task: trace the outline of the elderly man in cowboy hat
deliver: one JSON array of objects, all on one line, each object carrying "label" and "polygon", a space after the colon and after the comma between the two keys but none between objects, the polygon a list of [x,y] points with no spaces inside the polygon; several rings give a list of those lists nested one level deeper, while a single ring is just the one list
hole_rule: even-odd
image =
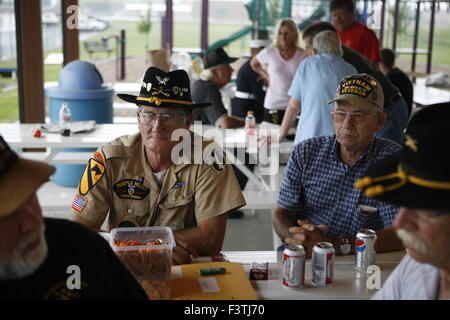
[{"label": "elderly man in cowboy hat", "polygon": [[450,299],[450,161],[450,151],[449,147],[450,135],[450,107],[442,105],[426,107],[414,115],[409,123],[401,151],[370,168],[364,178],[357,182],[356,187],[363,189],[366,195],[375,199],[400,206],[399,210],[394,222],[394,226],[408,253],[386,281],[383,287],[373,298],[378,299]]},{"label": "elderly man in cowboy hat", "polygon": [[305,246],[308,256],[316,242],[329,242],[334,245],[338,254],[348,254],[354,252],[355,237],[358,231],[366,228],[376,230],[378,237],[378,252],[399,250],[402,246],[392,227],[398,207],[366,197],[361,191],[354,188],[354,183],[363,176],[367,169],[377,161],[399,151],[399,145],[391,141],[376,137],[376,132],[380,130],[384,124],[386,116],[383,112],[383,91],[379,82],[367,74],[357,74],[343,78],[340,82],[334,99],[328,103],[335,102],[335,109],[330,113],[337,134],[311,138],[303,141],[296,146],[289,160],[279,194],[278,205],[273,215],[273,226],[278,235],[286,244],[299,244]]},{"label": "elderly man in cowboy hat", "polygon": [[[137,105],[137,116],[139,124],[139,133],[123,136],[99,148],[90,160],[82,177],[72,205],[72,210],[75,214],[75,220],[98,230],[108,216],[108,225],[110,229],[120,227],[157,226],[170,226],[174,232],[176,243],[173,255],[173,261],[178,264],[189,263],[193,255],[213,255],[220,252],[226,228],[227,212],[246,204],[233,171],[214,150],[213,162],[203,161],[196,163],[190,158],[185,161],[187,152],[182,152],[184,161],[178,161],[177,145],[186,144],[186,140],[180,141],[176,137],[178,132],[187,133],[181,136],[188,141],[188,149],[200,150],[207,154],[208,141],[202,144],[202,138],[189,131],[192,121],[192,109],[206,107],[208,103],[194,103],[191,99],[189,78],[185,70],[177,70],[167,73],[155,67],[150,67],[145,74],[139,96],[119,94],[119,98]],[[200,145],[193,144],[200,141]]]},{"label": "elderly man in cowboy hat", "polygon": [[200,79],[195,82],[192,87],[192,94],[194,101],[206,101],[210,103],[210,106],[200,109],[194,111],[194,120],[202,121],[203,123],[224,128],[236,128],[245,126],[244,120],[230,116],[229,115],[223,103],[220,91],[224,86],[230,82],[233,69],[230,65],[230,63],[236,62],[237,58],[229,57],[223,48],[219,48],[205,52],[203,59],[204,69],[200,75]]},{"label": "elderly man in cowboy hat", "polygon": [[[133,277],[119,261],[110,247],[98,234],[76,223],[69,221],[42,217],[42,212],[35,192],[50,176],[55,169],[45,163],[18,158],[0,135],[0,299],[62,299],[66,300],[79,299],[147,299],[146,294]],[[19,189],[11,186],[18,182],[22,185]],[[70,278],[78,274],[78,281]],[[89,242],[88,246],[79,244]]]},{"label": "elderly man in cowboy hat", "polygon": [[[194,121],[200,121],[204,124],[229,129],[243,127],[245,123],[244,119],[229,116],[226,108],[223,103],[220,91],[225,85],[231,81],[231,77],[233,70],[229,63],[236,62],[237,58],[229,57],[223,48],[218,48],[206,52],[203,58],[204,69],[200,75],[200,79],[195,82],[192,87],[192,94],[194,101],[205,101],[211,103],[208,107],[194,110]],[[232,166],[242,191],[244,189],[248,180],[247,176],[240,171],[237,167]],[[245,153],[245,159],[238,159],[246,165],[249,170],[253,171],[255,165],[253,164],[248,153]],[[228,218],[242,218],[244,213],[239,210],[229,211]],[[238,152],[236,148],[233,155],[237,156]]]}]

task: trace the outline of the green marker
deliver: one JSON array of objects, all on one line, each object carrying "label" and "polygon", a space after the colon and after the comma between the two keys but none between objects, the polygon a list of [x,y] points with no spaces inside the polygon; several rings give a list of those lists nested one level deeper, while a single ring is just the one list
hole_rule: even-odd
[{"label": "green marker", "polygon": [[202,275],[210,275],[219,274],[223,274],[227,271],[226,270],[225,268],[210,268],[206,269],[199,269],[199,274]]}]

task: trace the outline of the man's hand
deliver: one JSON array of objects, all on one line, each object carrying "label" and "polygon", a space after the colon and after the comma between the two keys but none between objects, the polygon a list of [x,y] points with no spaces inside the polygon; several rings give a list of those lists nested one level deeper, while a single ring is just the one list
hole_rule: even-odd
[{"label": "man's hand", "polygon": [[198,255],[194,247],[187,242],[180,239],[176,237],[176,246],[173,251],[172,261],[174,265],[187,264],[191,263],[192,257],[196,257]]},{"label": "man's hand", "polygon": [[262,147],[268,145],[272,143],[277,143],[281,142],[285,140],[285,137],[280,135],[275,135],[271,136],[261,135],[262,136],[258,136],[258,143],[259,147]]},{"label": "man's hand", "polygon": [[325,235],[324,232],[328,230],[328,227],[325,225],[321,225],[315,226],[311,224],[307,221],[300,220],[297,220],[298,226],[292,227],[288,229],[292,236],[286,237],[284,240],[286,244],[301,245],[305,248],[306,254],[307,257],[311,257],[313,247],[316,243],[321,242],[331,242],[331,238]]}]

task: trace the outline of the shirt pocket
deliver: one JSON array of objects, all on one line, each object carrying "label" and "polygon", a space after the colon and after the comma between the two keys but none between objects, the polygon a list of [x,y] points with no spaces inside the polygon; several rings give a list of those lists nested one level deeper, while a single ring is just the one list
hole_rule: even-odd
[{"label": "shirt pocket", "polygon": [[365,228],[374,230],[378,230],[383,228],[380,218],[379,208],[369,204],[359,204],[357,207],[357,213],[360,223],[360,227],[361,229]]},{"label": "shirt pocket", "polygon": [[192,194],[180,195],[182,194],[178,193],[173,195],[168,195],[163,202],[160,203],[159,206],[162,209],[170,209],[179,207],[184,206],[192,202]]},{"label": "shirt pocket", "polygon": [[157,218],[158,222],[157,225],[165,225],[170,227],[174,231],[181,230],[197,226],[196,225],[196,221],[193,202],[193,194],[186,194],[175,197],[168,195],[158,206],[160,211]]},{"label": "shirt pocket", "polygon": [[139,200],[140,201],[132,200],[118,199],[114,201],[114,225],[117,227],[134,227],[143,226],[150,209],[150,205],[147,199]]}]

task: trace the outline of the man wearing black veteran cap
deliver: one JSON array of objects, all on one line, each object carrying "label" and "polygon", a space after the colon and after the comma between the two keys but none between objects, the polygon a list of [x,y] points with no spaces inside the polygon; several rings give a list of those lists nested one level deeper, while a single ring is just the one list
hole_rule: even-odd
[{"label": "man wearing black veteran cap", "polygon": [[[0,300],[31,299],[62,299],[66,300],[79,299],[147,299],[146,294],[133,277],[120,262],[108,244],[96,233],[76,223],[66,220],[44,218],[35,192],[50,176],[55,169],[45,163],[18,158],[0,135],[0,296]],[[73,277],[78,272],[78,281]],[[79,245],[88,241],[89,245]],[[19,182],[20,188],[15,187]]]},{"label": "man wearing black veteran cap", "polygon": [[401,206],[393,224],[398,235],[409,252],[386,281],[383,287],[373,298],[378,299],[450,299],[450,142],[450,108],[440,105],[427,107],[417,112],[411,119],[408,125],[401,151],[371,167],[367,172],[365,177],[356,183],[356,187],[364,190],[366,195],[375,199]]},{"label": "man wearing black veteran cap", "polygon": [[378,239],[378,252],[398,250],[403,246],[391,226],[398,208],[367,197],[361,191],[354,188],[354,183],[363,176],[367,169],[375,162],[399,151],[399,145],[389,140],[376,137],[376,133],[382,128],[386,119],[383,109],[383,91],[379,83],[372,77],[365,74],[347,76],[341,80],[334,99],[328,103],[336,102],[331,115],[336,134],[308,139],[303,141],[296,146],[289,160],[279,194],[278,205],[273,215],[274,229],[283,241],[289,244],[299,244],[306,246],[308,255],[316,242],[324,241],[333,243],[338,254],[347,254],[354,251],[355,236],[360,229],[369,228],[377,231]]},{"label": "man wearing black veteran cap", "polygon": [[[100,147],[89,161],[72,204],[72,210],[75,214],[75,220],[95,229],[99,230],[108,215],[108,229],[120,227],[159,226],[170,226],[174,232],[176,243],[173,254],[173,262],[179,264],[190,263],[192,255],[213,255],[220,252],[225,232],[228,211],[246,205],[233,171],[223,158],[222,153],[212,141],[202,141],[202,137],[196,135],[189,131],[192,121],[192,111],[196,108],[206,107],[210,103],[196,103],[192,101],[188,74],[183,70],[177,70],[167,73],[155,67],[150,67],[145,74],[139,96],[119,94],[119,98],[137,105],[137,116],[139,124],[139,133],[120,137],[113,141]],[[197,160],[198,150],[203,152]]]}]

